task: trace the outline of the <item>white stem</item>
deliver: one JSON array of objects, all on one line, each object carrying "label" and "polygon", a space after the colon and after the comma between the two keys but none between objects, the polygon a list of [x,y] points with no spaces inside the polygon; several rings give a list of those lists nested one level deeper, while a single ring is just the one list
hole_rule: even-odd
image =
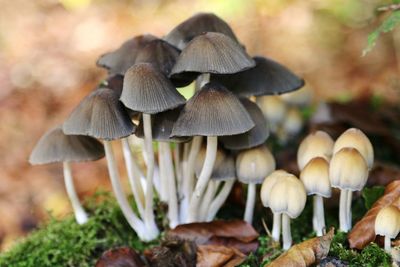
[{"label": "white stem", "polygon": [[203,197],[202,201],[200,205],[199,211],[199,218],[197,218],[201,221],[205,221],[208,211],[210,203],[212,202],[215,195],[216,191],[218,188],[216,182],[217,181],[211,180],[208,184],[207,189]]},{"label": "white stem", "polygon": [[250,224],[252,224],[253,218],[254,209],[256,196],[256,184],[252,183],[249,183],[248,186],[247,198],[246,203],[245,211],[244,216],[244,220]]},{"label": "white stem", "polygon": [[199,203],[209,180],[213,169],[216,157],[217,152],[218,136],[208,136],[207,141],[206,154],[203,167],[199,176],[192,196],[190,200],[189,208],[188,223],[193,222],[197,220],[198,209]]},{"label": "white stem", "polygon": [[324,210],[324,205],[322,196],[316,195],[314,195],[313,200],[313,210],[314,216],[316,223],[316,228],[314,228],[314,229],[317,234],[317,236],[321,236],[323,235],[323,231],[325,227]]},{"label": "white stem", "polygon": [[282,216],[282,230],[283,244],[283,248],[284,250],[288,250],[291,246],[292,242],[291,232],[290,223],[290,218],[287,214],[283,213]]},{"label": "white stem", "polygon": [[147,191],[145,201],[145,212],[144,221],[146,226],[150,233],[156,237],[160,233],[155,222],[153,208],[153,185],[154,163],[154,155],[152,141],[151,116],[152,115],[143,113],[142,116],[143,120],[144,134],[145,145],[147,157],[147,164],[146,185]]},{"label": "white stem", "polygon": [[199,78],[200,78],[200,90],[201,88],[202,87],[210,81],[210,73],[206,73],[202,74]]},{"label": "white stem", "polygon": [[141,240],[148,241],[154,239],[150,236],[149,236],[142,221],[136,216],[129,204],[121,185],[119,172],[115,161],[114,154],[110,141],[104,140],[104,145],[110,179],[115,196],[124,216],[129,224],[135,231],[138,235]]},{"label": "white stem", "polygon": [[347,217],[347,228],[349,231],[352,227],[352,215],[351,211],[352,199],[352,191],[348,190],[347,195],[346,205]]},{"label": "white stem", "polygon": [[164,155],[163,156],[164,152],[163,150],[164,148],[160,145],[160,141],[159,143],[158,148],[158,163],[159,167],[160,185],[160,192],[159,196],[161,201],[166,202],[168,201],[168,183],[166,175],[166,169]]},{"label": "white stem", "polygon": [[385,251],[389,253],[390,255],[391,251],[391,238],[389,236],[385,236],[384,239],[384,247]]},{"label": "white stem", "polygon": [[83,224],[87,222],[88,218],[88,216],[81,204],[78,196],[75,189],[70,162],[64,161],[63,164],[64,180],[66,188],[67,194],[71,203],[77,223],[79,224]]},{"label": "white stem", "polygon": [[144,200],[144,195],[143,190],[141,184],[141,178],[137,172],[136,171],[138,168],[132,154],[128,140],[128,138],[124,138],[122,139],[121,139],[123,151],[123,153],[127,170],[128,178],[138,210],[141,217],[143,218],[144,214],[144,206],[143,208]]},{"label": "white stem", "polygon": [[158,146],[162,147],[164,164],[165,164],[166,177],[168,189],[167,191],[168,195],[168,212],[169,224],[170,228],[175,228],[179,223],[178,204],[175,178],[171,153],[170,143],[166,142],[160,142]]},{"label": "white stem", "polygon": [[183,180],[183,194],[181,202],[180,212],[181,222],[187,223],[188,222],[189,205],[190,199],[192,196],[194,177],[194,167],[200,148],[201,148],[202,138],[201,136],[195,136],[192,140],[190,149],[189,154],[187,158],[187,162],[185,165],[185,172]]},{"label": "white stem", "polygon": [[349,191],[345,189],[341,189],[340,196],[339,215],[339,226],[341,231],[346,232],[348,231],[347,214],[347,191]]},{"label": "white stem", "polygon": [[178,194],[181,194],[181,184],[183,179],[182,176],[183,176],[182,169],[182,158],[181,156],[182,144],[178,143],[176,143],[173,152],[173,157],[175,169],[175,173],[176,181],[177,186],[176,186]]},{"label": "white stem", "polygon": [[221,190],[212,202],[209,207],[208,213],[206,219],[206,221],[212,221],[215,217],[219,210],[222,206],[226,200],[230,193],[235,181],[234,179],[226,180]]},{"label": "white stem", "polygon": [[272,233],[272,237],[274,241],[279,242],[280,238],[281,228],[281,220],[282,214],[273,212],[273,220]]}]

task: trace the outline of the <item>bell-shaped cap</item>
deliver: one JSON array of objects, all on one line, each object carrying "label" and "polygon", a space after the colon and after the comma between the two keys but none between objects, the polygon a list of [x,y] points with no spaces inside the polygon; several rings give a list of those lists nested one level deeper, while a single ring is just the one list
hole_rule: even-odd
[{"label": "bell-shaped cap", "polygon": [[172,83],[155,67],[149,63],[138,63],[131,67],[126,73],[124,78],[122,94],[121,95],[121,100],[127,108],[147,114],[153,114],[176,108],[177,107],[184,104],[186,100],[176,89]]},{"label": "bell-shaped cap", "polygon": [[223,74],[236,73],[254,67],[256,62],[249,56],[240,45],[224,34],[212,32],[209,32],[195,37],[182,51],[176,63],[171,72],[171,77],[174,78],[174,75],[178,74],[193,73],[206,73]]},{"label": "bell-shaped cap", "polygon": [[264,144],[267,139],[269,135],[269,130],[265,119],[261,110],[257,104],[245,98],[239,99],[244,106],[254,122],[255,126],[249,131],[238,135],[226,136],[220,138],[220,140],[223,144],[225,148],[233,150],[239,150],[246,149],[258,146]]},{"label": "bell-shaped cap", "polygon": [[164,38],[167,42],[182,50],[195,37],[203,33],[208,32],[217,32],[222,33],[228,36],[233,40],[237,42],[237,39],[229,25],[219,17],[211,13],[198,13],[184,21],[174,28],[171,32],[167,34]]},{"label": "bell-shaped cap", "polygon": [[39,164],[44,164],[56,162],[62,162],[66,161],[70,162],[89,161],[97,160],[104,157],[104,148],[101,143],[92,137],[79,135],[65,135],[63,132],[61,127],[57,127],[52,129],[43,135],[38,142],[30,155],[29,162],[34,165]]},{"label": "bell-shaped cap", "polygon": [[378,213],[375,220],[375,234],[383,236],[387,236],[392,239],[392,238],[396,238],[400,231],[400,211],[396,206],[392,205],[391,205],[381,209]]},{"label": "bell-shaped cap", "polygon": [[329,176],[332,187],[354,191],[359,191],[363,188],[367,181],[368,177],[368,167],[364,159],[357,149],[353,148],[343,148],[334,154],[330,162],[329,171]]},{"label": "bell-shaped cap", "polygon": [[101,88],[94,91],[84,98],[76,108],[72,112],[63,125],[63,132],[70,135],[86,135],[101,139],[110,140],[119,139],[131,135],[134,131],[136,127],[132,122],[123,104],[119,101],[118,96],[113,90],[106,88]]},{"label": "bell-shaped cap", "polygon": [[236,94],[244,97],[282,94],[296,90],[304,86],[305,82],[291,71],[282,65],[272,60],[265,57],[257,56],[253,58],[256,63],[255,67],[236,74],[228,75],[211,75],[211,81],[215,81],[221,83],[229,90],[230,90]]},{"label": "bell-shaped cap", "polygon": [[306,166],[302,170],[300,175],[300,179],[303,183],[308,195],[319,195],[327,198],[331,196],[331,188],[329,176],[329,164],[327,160],[321,157],[316,157],[309,161]]},{"label": "bell-shaped cap", "polygon": [[[210,179],[219,180],[226,180],[235,179],[235,165],[233,156],[229,154],[221,148],[219,146],[217,150],[216,160],[215,160],[212,172]],[[194,168],[196,176],[199,177],[202,169],[206,154],[206,146],[203,146],[198,153]]]},{"label": "bell-shaped cap", "polygon": [[305,138],[301,141],[297,154],[297,163],[300,170],[302,170],[308,162],[312,159],[316,157],[321,157],[329,162],[332,156],[334,143],[333,139],[326,132],[322,131],[316,131],[311,133]]},{"label": "bell-shaped cap", "polygon": [[280,179],[284,179],[289,176],[293,176],[293,175],[283,170],[275,170],[269,175],[265,178],[262,184],[260,193],[260,197],[264,207],[269,207],[269,199],[271,190],[275,184],[276,183],[280,181]]},{"label": "bell-shaped cap", "polygon": [[264,116],[272,130],[275,132],[278,126],[284,119],[287,112],[287,107],[286,105],[279,96],[260,96],[262,97],[257,97],[256,102],[260,108],[263,113]]},{"label": "bell-shaped cap", "polygon": [[209,83],[202,87],[186,104],[173,128],[171,136],[220,136],[240,134],[248,131],[255,126],[250,116],[237,97],[232,93],[219,84]]},{"label": "bell-shaped cap", "polygon": [[138,52],[149,43],[154,40],[156,40],[159,38],[149,34],[144,35],[140,35],[132,38],[122,44],[119,48],[114,51],[107,53],[103,55],[98,59],[97,64],[99,66],[107,69],[110,74],[119,74],[124,75],[127,70],[135,63]]},{"label": "bell-shaped cap", "polygon": [[[176,137],[174,138],[170,137],[172,130],[173,126],[179,115],[183,107],[182,105],[177,108],[158,113],[153,115],[151,120],[152,126],[152,139],[156,141],[163,142],[173,142],[177,143],[186,142],[191,139],[187,137]],[[139,124],[135,132],[135,135],[140,138],[144,138],[143,120],[142,122],[141,118]]]},{"label": "bell-shaped cap", "polygon": [[364,158],[367,164],[369,169],[371,169],[373,164],[374,158],[374,153],[372,145],[370,141],[366,135],[360,130],[355,128],[350,128],[343,133],[335,142],[333,149],[333,154],[345,147],[351,147],[357,149]]},{"label": "bell-shaped cap", "polygon": [[275,183],[271,190],[271,194],[269,200],[269,205],[271,209],[274,213],[283,213],[287,214],[291,218],[297,218],[301,213],[304,209],[306,202],[306,191],[303,184],[297,177],[293,176],[289,176]]},{"label": "bell-shaped cap", "polygon": [[248,184],[250,183],[261,184],[267,176],[275,170],[276,165],[274,157],[266,146],[260,146],[258,147],[242,151],[237,155],[236,162],[236,171],[238,179],[240,182]]}]

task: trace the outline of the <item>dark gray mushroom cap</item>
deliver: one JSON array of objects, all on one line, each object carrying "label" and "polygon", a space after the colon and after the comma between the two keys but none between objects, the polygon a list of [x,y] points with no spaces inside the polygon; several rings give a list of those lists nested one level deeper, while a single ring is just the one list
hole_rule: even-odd
[{"label": "dark gray mushroom cap", "polygon": [[208,83],[201,88],[192,98],[188,100],[177,121],[175,122],[171,136],[219,136],[239,134],[248,131],[254,127],[254,123],[246,110],[235,95],[221,85],[214,83]]},{"label": "dark gray mushroom cap", "polygon": [[249,56],[247,54],[241,46],[229,37],[221,33],[209,32],[195,37],[182,51],[170,75],[173,79],[175,75],[181,74],[204,73],[225,74],[236,73],[254,67],[256,62]]},{"label": "dark gray mushroom cap", "polygon": [[210,81],[211,80],[222,84],[231,91],[238,95],[246,97],[251,96],[272,95],[290,92],[298,89],[304,86],[304,80],[295,75],[294,73],[282,65],[270,59],[263,57],[257,57],[254,57],[256,67],[236,74],[228,75],[211,75]]},{"label": "dark gray mushroom cap", "polygon": [[132,38],[125,42],[117,49],[111,52],[105,54],[101,56],[98,60],[96,64],[101,67],[106,68],[110,74],[119,74],[124,75],[128,68],[134,65],[138,52],[149,43],[154,40],[156,40],[159,38],[149,34],[144,35],[140,35]]},{"label": "dark gray mushroom cap", "polygon": [[[174,142],[178,143],[190,141],[190,137],[170,137],[172,130],[173,126],[179,115],[184,105],[180,106],[180,107],[170,110],[158,113],[153,115],[151,120],[152,126],[152,139],[157,141],[166,142]],[[144,137],[143,121],[141,120],[136,130],[135,135],[140,138]]]},{"label": "dark gray mushroom cap", "polygon": [[132,122],[123,104],[119,101],[118,96],[113,90],[106,88],[101,88],[94,91],[82,100],[78,106],[74,109],[67,120],[63,123],[63,130],[65,134],[80,135],[86,135],[105,140],[111,140],[123,138],[132,134],[136,127]]},{"label": "dark gray mushroom cap", "polygon": [[246,109],[255,123],[255,127],[249,131],[238,135],[224,136],[219,139],[221,141],[225,148],[233,150],[239,150],[246,149],[258,146],[264,143],[267,139],[269,135],[269,130],[264,116],[261,110],[257,104],[245,98],[239,99],[243,105]]},{"label": "dark gray mushroom cap", "polygon": [[159,70],[149,63],[138,63],[133,66],[126,72],[124,80],[123,89],[121,96],[121,101],[130,109],[148,114],[153,114],[175,108],[185,103],[185,99],[176,89],[173,85]]},{"label": "dark gray mushroom cap", "polygon": [[205,32],[217,32],[222,33],[228,36],[233,40],[237,42],[237,39],[229,25],[219,17],[211,13],[198,13],[181,23],[177,26],[169,33],[164,38],[166,41],[182,50],[193,38]]},{"label": "dark gray mushroom cap", "polygon": [[104,157],[104,148],[101,143],[92,137],[79,135],[65,135],[63,132],[61,127],[57,127],[52,129],[43,135],[38,142],[30,155],[29,162],[34,165],[39,164],[44,164],[56,162],[62,162],[67,161],[71,162],[86,161],[93,161]]}]

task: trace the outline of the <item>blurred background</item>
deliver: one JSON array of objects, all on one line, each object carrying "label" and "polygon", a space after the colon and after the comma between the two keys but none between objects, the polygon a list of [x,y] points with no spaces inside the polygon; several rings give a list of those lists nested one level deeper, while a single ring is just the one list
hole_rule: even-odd
[{"label": "blurred background", "polygon": [[[392,103],[399,102],[400,34],[399,30],[382,35],[373,51],[362,58],[362,50],[366,47],[368,34],[380,24],[385,15],[376,14],[376,7],[390,1],[374,0],[246,0],[200,0],[196,1],[176,0],[34,0],[0,0],[0,236],[0,247],[4,249],[17,239],[36,227],[51,214],[59,218],[70,212],[63,182],[61,165],[30,166],[27,160],[33,147],[42,134],[55,125],[61,124],[78,102],[106,76],[106,71],[96,67],[95,62],[101,54],[117,48],[125,40],[139,34],[146,33],[163,36],[179,23],[197,12],[213,12],[228,22],[251,55],[265,55],[282,63],[304,78],[317,99],[344,101],[362,96],[378,97]],[[105,163],[103,159],[94,163],[82,163],[73,165],[76,184],[80,197],[84,198],[100,188],[109,188]]]}]

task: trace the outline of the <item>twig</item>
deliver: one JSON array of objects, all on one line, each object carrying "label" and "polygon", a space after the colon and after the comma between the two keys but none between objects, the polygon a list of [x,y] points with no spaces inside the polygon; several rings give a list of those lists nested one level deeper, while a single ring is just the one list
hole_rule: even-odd
[{"label": "twig", "polygon": [[382,12],[389,11],[393,11],[400,10],[400,4],[392,4],[383,6],[377,8],[377,11]]}]

